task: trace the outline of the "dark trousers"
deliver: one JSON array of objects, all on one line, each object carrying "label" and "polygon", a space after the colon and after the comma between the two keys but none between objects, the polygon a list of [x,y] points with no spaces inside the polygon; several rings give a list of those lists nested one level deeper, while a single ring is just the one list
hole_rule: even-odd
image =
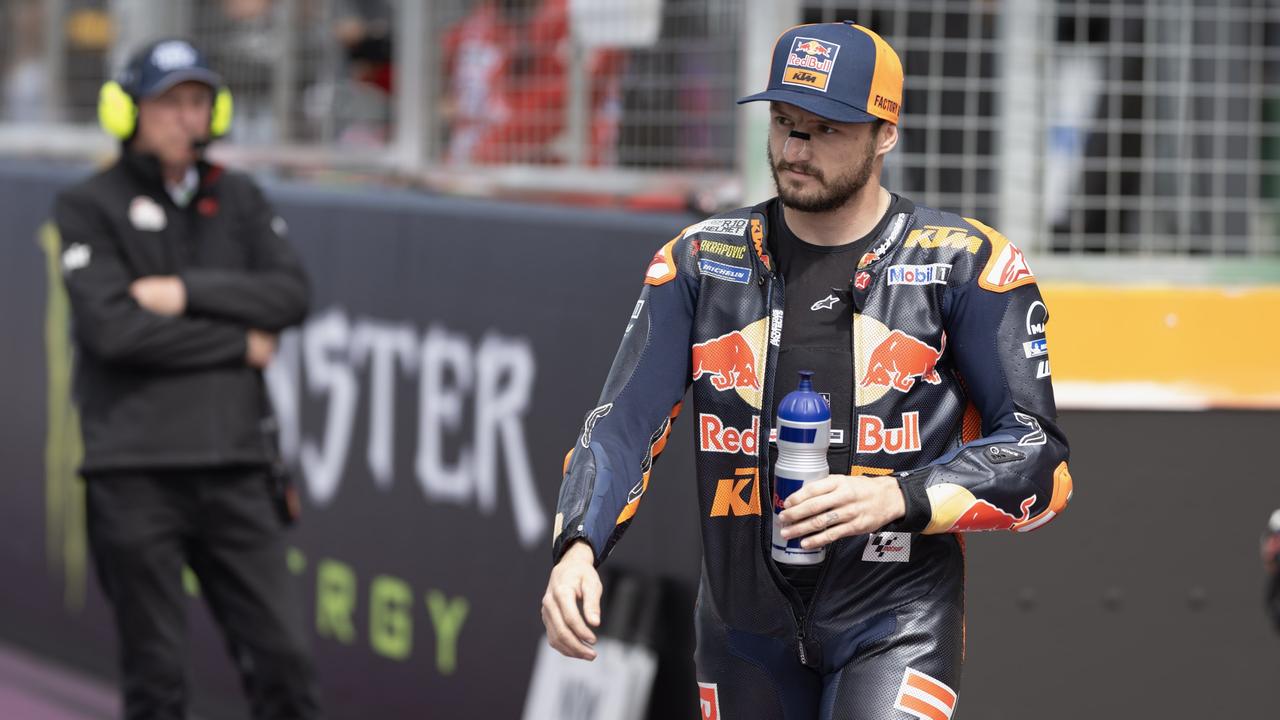
[{"label": "dark trousers", "polygon": [[282,528],[272,503],[264,468],[226,468],[123,472],[95,475],[86,480],[88,536],[100,583],[113,608],[118,633],[126,720],[185,719],[187,696],[183,665],[185,650],[185,601],[181,575],[184,563],[193,570],[223,635],[248,697],[253,718],[258,720],[307,719],[320,717],[314,672],[303,634],[302,611],[294,580],[286,568]]}]

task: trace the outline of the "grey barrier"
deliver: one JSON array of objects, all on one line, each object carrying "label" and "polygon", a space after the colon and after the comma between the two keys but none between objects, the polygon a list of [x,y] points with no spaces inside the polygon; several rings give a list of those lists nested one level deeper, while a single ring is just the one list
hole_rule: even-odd
[{"label": "grey barrier", "polygon": [[[282,448],[299,469],[306,501],[305,519],[291,537],[290,567],[301,584],[326,698],[333,717],[519,717],[541,632],[538,605],[549,567],[549,539],[562,458],[599,391],[650,256],[690,218],[496,203],[375,190],[343,190],[281,182],[268,188],[314,280],[313,311],[304,327],[286,336],[268,378],[282,424]],[[968,543],[968,659],[957,719],[1268,716],[1279,706],[1277,641],[1262,613],[1257,541],[1263,522],[1280,498],[1268,451],[1280,427],[1274,412],[1109,412],[1075,410],[1062,413],[1072,443],[1076,498],[1061,519],[1036,534],[971,537]],[[65,309],[51,278],[57,266],[47,222],[53,195],[89,169],[5,160],[0,172],[0,336],[6,340],[0,388],[0,462],[5,477],[0,513],[0,639],[104,677],[113,678],[114,634],[85,553],[68,370]],[[679,421],[638,515],[609,565],[676,589],[663,604],[661,661],[650,718],[696,717],[690,613],[700,560],[691,460],[692,425]],[[191,675],[197,711],[207,718],[244,716],[235,677],[191,583]]]}]

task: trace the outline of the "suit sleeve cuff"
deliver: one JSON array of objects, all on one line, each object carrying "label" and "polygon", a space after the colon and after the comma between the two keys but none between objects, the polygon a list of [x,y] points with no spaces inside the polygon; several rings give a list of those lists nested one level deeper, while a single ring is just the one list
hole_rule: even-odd
[{"label": "suit sleeve cuff", "polygon": [[584,541],[592,550],[594,560],[593,564],[598,566],[602,560],[584,532],[573,530],[566,530],[553,542],[553,553],[552,562],[553,566],[559,563],[566,551],[578,540]]},{"label": "suit sleeve cuff", "polygon": [[926,529],[930,522],[932,515],[931,504],[925,488],[925,482],[929,474],[926,468],[926,471],[909,472],[900,475],[896,478],[904,499],[905,511],[903,517],[887,525],[882,529],[889,531],[919,533]]}]

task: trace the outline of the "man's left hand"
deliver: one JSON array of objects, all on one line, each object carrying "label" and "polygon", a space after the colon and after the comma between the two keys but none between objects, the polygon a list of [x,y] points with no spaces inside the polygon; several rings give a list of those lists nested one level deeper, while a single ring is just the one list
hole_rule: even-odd
[{"label": "man's left hand", "polygon": [[187,299],[185,285],[178,276],[149,276],[135,280],[130,286],[130,294],[141,307],[154,313],[165,316],[178,316],[184,313]]},{"label": "man's left hand", "polygon": [[824,479],[806,483],[801,489],[787,498],[779,518],[784,524],[781,530],[782,538],[804,537],[801,544],[806,550],[825,546],[840,538],[868,533],[905,516],[905,502],[896,479],[891,476],[855,476],[831,475]]}]

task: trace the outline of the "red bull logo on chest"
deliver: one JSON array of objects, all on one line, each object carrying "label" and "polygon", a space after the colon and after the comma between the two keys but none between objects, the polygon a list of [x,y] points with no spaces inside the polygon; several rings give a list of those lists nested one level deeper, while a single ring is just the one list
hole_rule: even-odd
[{"label": "red bull logo on chest", "polygon": [[921,447],[919,412],[915,411],[901,414],[901,426],[896,428],[887,427],[884,421],[874,416],[863,415],[858,417],[858,442],[857,451],[861,453],[883,452],[891,454],[920,451]]},{"label": "red bull logo on chest", "polygon": [[755,353],[740,331],[734,331],[708,341],[694,345],[692,349],[693,371],[692,378],[695,382],[704,376],[708,376],[714,388],[719,391],[742,387],[759,390],[762,386],[756,371]]},{"label": "red bull logo on chest", "polygon": [[692,380],[696,382],[705,378],[717,392],[734,391],[753,408],[759,409],[762,401],[764,352],[768,328],[769,318],[762,318],[739,330],[731,331],[713,339],[693,344],[691,352]]},{"label": "red bull logo on chest", "polygon": [[826,92],[830,76],[835,66],[835,61],[841,45],[821,41],[813,38],[795,37],[788,55],[781,82],[785,85],[798,85]]},{"label": "red bull logo on chest", "polygon": [[[942,381],[936,367],[943,350],[936,349],[924,342],[899,330],[895,330],[871,351],[866,369],[862,375],[860,385],[865,387],[870,385],[887,386],[906,393],[914,386],[917,378],[935,386]],[[945,350],[945,335],[942,342]]]}]

